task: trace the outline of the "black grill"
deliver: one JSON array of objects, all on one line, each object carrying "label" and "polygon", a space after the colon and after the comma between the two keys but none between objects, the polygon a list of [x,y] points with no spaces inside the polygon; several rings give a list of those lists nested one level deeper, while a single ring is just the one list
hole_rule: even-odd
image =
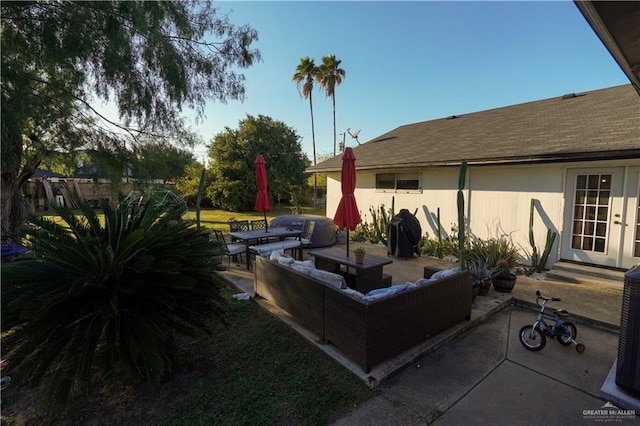
[{"label": "black grill", "polygon": [[387,229],[387,242],[388,254],[399,257],[412,257],[414,253],[420,255],[418,244],[422,236],[420,223],[417,218],[406,209],[401,209],[399,213],[389,222]]}]

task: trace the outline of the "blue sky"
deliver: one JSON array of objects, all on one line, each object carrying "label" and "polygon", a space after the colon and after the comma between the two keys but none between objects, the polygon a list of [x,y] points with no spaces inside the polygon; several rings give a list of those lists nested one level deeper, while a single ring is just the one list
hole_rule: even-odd
[{"label": "blue sky", "polygon": [[[301,1],[297,2],[219,2],[217,6],[236,25],[248,24],[258,31],[259,41],[255,44],[264,60],[243,72],[246,77],[246,96],[244,102],[230,101],[226,104],[210,102],[206,108],[204,122],[196,126],[206,143],[226,127],[235,128],[246,115],[267,115],[295,129],[302,138],[303,149],[312,160],[312,144],[309,103],[300,96],[292,77],[300,58],[308,55],[320,63],[323,56],[333,52],[341,61],[347,77],[336,89],[336,111],[337,133],[360,130],[359,141],[363,143],[402,125],[559,96],[566,93],[586,91],[630,83],[572,1],[456,2],[382,2]],[[313,94],[317,153],[325,156],[333,153],[332,101],[318,88]],[[194,151],[201,161],[204,157],[206,148],[201,146]],[[346,146],[356,146],[356,141],[346,134]]]}]

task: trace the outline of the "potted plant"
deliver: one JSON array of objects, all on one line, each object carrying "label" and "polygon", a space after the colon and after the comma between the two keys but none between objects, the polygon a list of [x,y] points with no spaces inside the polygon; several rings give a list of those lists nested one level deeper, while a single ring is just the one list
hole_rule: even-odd
[{"label": "potted plant", "polygon": [[511,292],[514,287],[516,280],[516,275],[512,272],[510,263],[507,259],[501,258],[497,262],[494,270],[493,271],[493,286],[496,291],[503,292]]},{"label": "potted plant", "polygon": [[355,255],[355,260],[357,264],[362,264],[364,261],[364,259],[366,251],[364,247],[360,246],[354,249],[353,248],[354,257]]},{"label": "potted plant", "polygon": [[492,273],[485,259],[478,259],[476,260],[471,260],[468,265],[468,271],[472,274],[473,278],[474,297],[478,295],[484,296],[488,294],[492,284]]}]

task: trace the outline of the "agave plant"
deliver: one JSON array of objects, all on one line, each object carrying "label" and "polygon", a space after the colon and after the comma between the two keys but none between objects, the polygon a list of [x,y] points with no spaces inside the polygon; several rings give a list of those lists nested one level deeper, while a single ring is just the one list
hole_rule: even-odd
[{"label": "agave plant", "polygon": [[478,238],[474,240],[468,253],[471,260],[475,262],[482,260],[486,262],[488,267],[492,270],[496,268],[500,260],[507,263],[508,269],[513,270],[520,266],[521,257],[519,249],[512,240],[510,235],[502,233],[496,237],[492,237],[488,239],[482,239]]},{"label": "agave plant", "polygon": [[103,204],[104,226],[90,205],[83,203],[78,218],[67,208],[55,208],[62,223],[34,217],[24,231],[31,255],[2,265],[2,325],[3,337],[3,357],[10,360],[12,384],[44,385],[44,390],[58,401],[66,400],[74,388],[81,388],[122,375],[138,381],[160,382],[171,374],[175,366],[177,349],[175,339],[177,333],[196,334],[207,329],[209,318],[221,318],[225,303],[220,291],[225,283],[214,272],[220,263],[222,251],[218,243],[210,241],[207,233],[181,218],[182,206],[155,200],[152,196],[143,206],[122,196],[118,208]]}]

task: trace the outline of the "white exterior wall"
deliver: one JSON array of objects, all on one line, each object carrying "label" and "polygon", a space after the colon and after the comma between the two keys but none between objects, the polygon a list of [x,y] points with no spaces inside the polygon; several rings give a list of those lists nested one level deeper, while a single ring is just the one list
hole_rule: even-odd
[{"label": "white exterior wall", "polygon": [[469,192],[465,199],[468,204],[467,214],[470,220],[471,233],[481,238],[495,237],[503,233],[510,234],[514,242],[521,247],[524,256],[526,250],[530,250],[529,235],[529,223],[531,199],[535,200],[533,229],[536,246],[542,251],[546,240],[547,228],[558,233],[549,258],[551,264],[557,261],[559,256],[559,241],[563,223],[564,201],[564,179],[566,167],[560,165],[532,165],[516,167],[468,167],[468,181]]},{"label": "white exterior wall", "polygon": [[[330,218],[334,217],[335,213],[341,197],[341,190],[340,173],[327,173],[327,179],[326,210],[326,216]],[[356,200],[360,199],[357,196]],[[357,205],[360,207],[360,204]]]},{"label": "white exterior wall", "polygon": [[[511,235],[516,243],[528,248],[528,229],[530,202],[531,198],[537,199],[534,223],[536,245],[543,246],[546,239],[547,225],[557,233],[562,226],[564,166],[538,166],[514,167],[468,167],[464,194],[467,225],[473,234],[481,238],[495,236],[498,228]],[[457,225],[457,202],[458,168],[435,168],[421,171],[422,192],[404,193],[375,191],[375,173],[368,171],[358,172],[355,195],[363,221],[372,222],[369,207],[376,208],[383,203],[388,210],[394,197],[395,213],[404,208],[415,214],[421,224],[423,235],[434,238],[437,234],[437,212],[440,208],[440,220],[443,237],[449,236],[453,225]],[[332,218],[341,198],[340,173],[328,175],[327,216]],[[539,212],[544,213],[544,221]]]},{"label": "white exterior wall", "polygon": [[[546,267],[549,267],[561,258],[562,238],[571,238],[571,228],[564,232],[564,226],[570,226],[571,216],[565,220],[564,215],[573,215],[572,193],[566,191],[573,187],[573,182],[566,183],[568,171],[579,169],[598,173],[611,167],[627,170],[628,176],[622,209],[612,209],[614,214],[624,209],[628,210],[626,225],[622,230],[624,243],[632,247],[634,227],[638,220],[634,212],[637,208],[640,189],[640,159],[511,166],[468,166],[464,194],[467,225],[474,235],[481,238],[495,237],[502,233],[510,234],[514,242],[522,248],[522,254],[526,257],[525,249],[530,251],[528,232],[531,199],[535,199],[534,220],[534,235],[536,246],[543,251],[548,228],[558,233]],[[437,235],[437,211],[439,207],[443,237],[449,235],[452,225],[457,225],[457,190],[459,169],[454,166],[420,170],[422,190],[405,193],[376,191],[375,186],[375,171],[362,171],[357,173],[356,199],[364,221],[371,222],[370,207],[378,208],[383,203],[388,210],[391,206],[392,197],[395,197],[395,213],[404,208],[415,214],[421,224],[423,235],[433,238]],[[341,196],[340,173],[328,174],[327,216],[333,217]],[[603,263],[595,259],[585,259],[589,263]]]},{"label": "white exterior wall", "polygon": [[[433,217],[436,217],[436,208],[440,206],[443,231],[449,232],[452,222],[446,222],[443,218],[451,216],[457,221],[457,212],[456,199],[458,175],[458,170],[454,168],[448,169],[440,168],[436,169],[421,171],[423,185],[429,185],[420,192],[391,192],[375,191],[375,173],[371,171],[357,172],[355,196],[363,220],[371,223],[372,219],[369,209],[372,207],[377,210],[380,205],[384,205],[388,211],[391,207],[393,196],[395,213],[406,208],[412,213],[418,208],[416,215],[420,221],[424,233],[430,212],[425,200],[430,200],[430,204],[434,206]],[[340,172],[327,175],[327,193],[326,214],[329,218],[334,216],[341,197]],[[455,183],[455,189],[450,189],[451,182]]]}]

